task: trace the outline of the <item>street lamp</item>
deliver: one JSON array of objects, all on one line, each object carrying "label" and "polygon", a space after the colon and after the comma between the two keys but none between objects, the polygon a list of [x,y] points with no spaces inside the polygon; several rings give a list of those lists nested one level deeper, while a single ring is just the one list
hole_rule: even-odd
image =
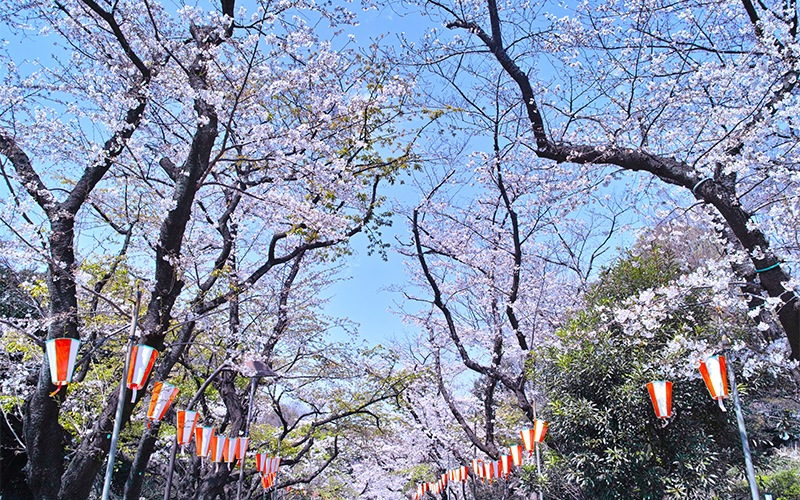
[{"label": "street lamp", "polygon": [[[245,360],[240,370],[241,375],[247,377],[251,378],[251,387],[248,408],[248,412],[247,419],[244,424],[244,434],[243,438],[249,438],[249,425],[252,417],[253,403],[255,393],[257,385],[262,377],[278,378],[278,374],[269,368],[267,364],[259,360]],[[240,457],[241,463],[240,468],[240,472],[237,489],[237,500],[241,500],[241,494],[244,477],[244,452]]]}]

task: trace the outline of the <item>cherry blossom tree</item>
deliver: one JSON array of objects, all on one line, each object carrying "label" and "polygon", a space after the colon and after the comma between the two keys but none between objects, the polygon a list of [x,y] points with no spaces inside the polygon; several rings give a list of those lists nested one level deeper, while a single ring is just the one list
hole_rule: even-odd
[{"label": "cherry blossom tree", "polygon": [[[450,102],[455,109],[470,109],[469,123],[475,122],[484,110],[496,109],[486,82],[512,93],[516,107],[504,106],[508,126],[536,157],[590,176],[609,176],[610,189],[654,193],[673,185],[681,188],[676,199],[681,207],[700,211],[708,218],[716,218],[733,245],[731,256],[739,274],[749,283],[750,307],[767,307],[777,316],[795,359],[800,358],[800,318],[791,270],[796,257],[795,132],[792,118],[797,77],[795,56],[791,48],[796,41],[797,7],[792,3],[717,2],[713,4],[690,2],[674,3],[585,2],[568,11],[563,6],[544,4],[504,4],[493,1],[483,3],[430,1],[419,4],[453,33],[435,29],[422,41],[408,46],[407,58],[419,53],[415,60],[452,87],[462,103]],[[652,178],[624,174],[647,172]]]},{"label": "cherry blossom tree", "polygon": [[[231,343],[219,346],[225,354],[245,347],[236,311],[279,271],[307,253],[329,262],[346,252],[347,239],[380,223],[378,186],[406,166],[410,156],[391,125],[401,111],[409,85],[372,51],[357,52],[336,37],[338,27],[354,22],[352,14],[338,7],[328,10],[301,2],[257,2],[250,11],[227,0],[209,12],[187,5],[176,11],[155,2],[101,2],[78,0],[50,4],[42,2],[6,3],[0,9],[5,28],[21,45],[33,44],[39,59],[4,47],[0,150],[6,198],[1,214],[12,263],[36,261],[48,270],[46,288],[37,296],[47,315],[15,324],[40,346],[50,338],[69,337],[85,341],[78,364],[79,381],[106,350],[120,352],[132,288],[142,285],[147,292],[137,341],[161,351],[153,376],[164,380],[183,359],[201,329],[226,316]],[[46,359],[37,368],[35,388],[22,392],[27,482],[35,498],[87,498],[107,453],[117,398],[113,383],[102,391],[101,408],[93,407],[92,425],[81,435],[71,435],[63,429],[61,407],[79,396],[63,390],[53,396]],[[221,378],[220,392],[239,397],[231,379]],[[124,422],[128,421],[143,391],[125,405]],[[241,416],[230,407],[233,427],[241,426]],[[40,40],[55,42],[42,53]],[[274,347],[261,343],[267,357]]]}]

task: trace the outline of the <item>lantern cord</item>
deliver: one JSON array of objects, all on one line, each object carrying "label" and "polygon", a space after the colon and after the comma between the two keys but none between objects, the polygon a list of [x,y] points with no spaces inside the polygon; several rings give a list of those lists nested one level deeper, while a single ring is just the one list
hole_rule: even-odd
[{"label": "lantern cord", "polygon": [[693,195],[697,195],[696,191],[699,186],[706,181],[713,180],[712,178],[708,177],[706,178],[705,178],[696,183],[692,190]]},{"label": "lantern cord", "polygon": [[50,394],[51,397],[55,396],[60,390],[62,386],[63,385],[57,385],[57,389],[51,393]]},{"label": "lantern cord", "polygon": [[719,406],[722,411],[725,412],[726,412],[726,409],[723,403],[723,399],[721,398],[719,398],[718,401]]},{"label": "lantern cord", "polygon": [[781,263],[779,262],[777,263],[764,269],[756,269],[755,271],[756,273],[760,273],[768,271],[773,269],[779,267]]},{"label": "lantern cord", "polygon": [[132,391],[132,397],[131,402],[134,403],[136,402],[137,388],[135,387],[131,387]]}]

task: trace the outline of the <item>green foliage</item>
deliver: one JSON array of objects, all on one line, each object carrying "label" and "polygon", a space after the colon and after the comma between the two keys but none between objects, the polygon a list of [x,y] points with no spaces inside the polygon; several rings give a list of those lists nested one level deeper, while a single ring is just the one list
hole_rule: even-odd
[{"label": "green foliage", "polygon": [[741,463],[733,412],[723,413],[711,399],[701,379],[673,381],[673,418],[664,422],[655,416],[646,385],[650,380],[665,380],[669,359],[665,359],[668,342],[677,336],[707,334],[701,323],[710,316],[694,297],[690,297],[648,338],[631,338],[608,317],[609,308],[622,306],[621,302],[648,289],[666,285],[680,276],[679,260],[667,248],[653,247],[629,253],[605,270],[586,296],[587,308],[576,313],[558,333],[561,347],[548,350],[537,377],[545,386],[549,401],[547,418],[558,424],[549,426],[548,446],[557,453],[551,455],[551,471],[557,474],[559,481],[547,481],[551,496],[566,496],[569,488],[577,487],[587,497],[599,500],[624,499],[707,498],[723,484],[730,465]]}]

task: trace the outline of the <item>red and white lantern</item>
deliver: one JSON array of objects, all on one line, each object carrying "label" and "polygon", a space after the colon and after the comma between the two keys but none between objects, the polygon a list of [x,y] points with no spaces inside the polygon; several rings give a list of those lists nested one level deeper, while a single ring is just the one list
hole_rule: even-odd
[{"label": "red and white lantern", "polygon": [[475,459],[472,460],[473,470],[475,474],[475,475],[479,477],[483,477],[483,468],[481,460]]},{"label": "red and white lantern", "polygon": [[166,382],[155,382],[153,389],[151,399],[147,415],[149,427],[151,421],[160,421],[163,417],[167,410],[179,391],[179,389]]},{"label": "red and white lantern", "polygon": [[540,419],[536,419],[534,423],[534,441],[538,443],[542,443],[548,427],[548,423],[545,421]]},{"label": "red and white lantern", "polygon": [[177,429],[178,443],[182,448],[182,454],[185,452],[184,447],[190,442],[193,435],[200,415],[196,411],[179,410],[177,413]]},{"label": "red and white lantern", "polygon": [[224,460],[224,456],[228,447],[228,438],[223,436],[213,436],[210,444],[209,455],[214,463],[216,463],[216,470],[219,471],[219,464]]},{"label": "red and white lantern", "polygon": [[722,400],[729,396],[728,389],[726,367],[724,356],[712,356],[701,363],[699,368],[711,397],[717,401],[722,411],[726,411]]},{"label": "red and white lantern", "polygon": [[236,439],[237,444],[236,455],[239,460],[239,465],[243,466],[249,441],[249,437],[241,437]]},{"label": "red and white lantern", "polygon": [[127,387],[132,390],[132,398],[131,402],[135,402],[137,391],[143,389],[158,353],[154,348],[143,345],[137,345],[132,348],[127,379]]},{"label": "red and white lantern", "polygon": [[267,469],[266,474],[276,474],[279,472],[281,457],[271,457],[267,465]]},{"label": "red and white lantern", "polygon": [[212,440],[215,430],[211,427],[195,427],[195,439],[197,447],[197,456],[202,457],[208,457]]},{"label": "red and white lantern", "polygon": [[511,456],[509,455],[501,455],[500,460],[502,466],[502,470],[507,478],[510,471],[511,463]]},{"label": "red and white lantern", "polygon": [[521,431],[522,440],[525,448],[528,452],[530,458],[534,450],[534,441],[535,443],[534,434],[534,429],[526,429]]},{"label": "red and white lantern", "polygon": [[484,477],[488,479],[489,480],[489,484],[492,484],[492,479],[495,475],[494,464],[494,462],[488,461],[490,462],[485,462],[483,463],[484,471]]},{"label": "red and white lantern", "polygon": [[257,469],[260,473],[265,474],[266,467],[267,462],[269,459],[267,453],[256,453],[256,459]]},{"label": "red and white lantern", "polygon": [[655,412],[658,418],[666,419],[671,417],[671,402],[672,382],[668,381],[653,381],[647,384],[647,387],[651,397]]},{"label": "red and white lantern", "polygon": [[225,463],[232,463],[236,458],[236,450],[239,446],[238,438],[228,438],[225,442],[225,451],[223,454],[223,458],[225,461]]},{"label": "red and white lantern", "polygon": [[510,451],[513,462],[515,466],[522,466],[522,450],[523,450],[521,445],[510,446]]},{"label": "red and white lantern", "polygon": [[466,466],[461,466],[460,468],[459,466],[460,476],[460,481],[463,481],[467,480],[468,474],[468,467]]},{"label": "red and white lantern", "polygon": [[56,390],[50,396],[54,395],[59,391],[61,387],[70,383],[73,373],[78,350],[81,344],[80,340],[68,338],[57,338],[46,341],[46,351],[52,384],[57,386]]}]

